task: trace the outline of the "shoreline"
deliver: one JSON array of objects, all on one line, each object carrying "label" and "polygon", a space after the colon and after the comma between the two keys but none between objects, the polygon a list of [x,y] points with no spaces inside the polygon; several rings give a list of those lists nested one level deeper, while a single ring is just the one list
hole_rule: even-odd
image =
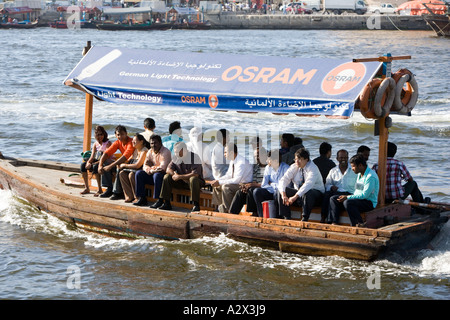
[{"label": "shoreline", "polygon": [[432,31],[422,16],[392,15],[358,15],[354,14],[350,15],[330,15],[314,14],[310,15],[270,14],[261,15],[255,14],[223,14],[205,14],[205,20],[209,20],[211,24],[211,29],[287,29],[310,30],[377,30],[427,30]]},{"label": "shoreline", "polygon": [[[407,30],[424,30],[433,31],[422,16],[400,15],[387,15],[367,14],[363,15],[351,14],[333,15],[316,13],[308,15],[302,15],[282,14],[281,12],[265,14],[242,14],[234,12],[224,12],[216,14],[204,14],[204,20],[209,21],[211,25],[211,29],[242,29],[289,30],[398,30],[402,31]],[[39,27],[50,27],[50,22],[58,21],[59,16],[52,12],[48,12],[39,18]],[[69,16],[65,14],[64,17],[66,20]]]}]

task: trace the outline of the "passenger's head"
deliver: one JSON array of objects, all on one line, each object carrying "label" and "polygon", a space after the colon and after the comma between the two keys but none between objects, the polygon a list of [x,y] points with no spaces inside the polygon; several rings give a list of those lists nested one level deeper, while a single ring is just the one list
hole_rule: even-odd
[{"label": "passenger's head", "polygon": [[295,138],[293,134],[288,133],[284,133],[281,138],[280,145],[283,148],[289,148],[293,146],[294,144]]},{"label": "passenger's head", "polygon": [[162,141],[161,136],[157,135],[158,134],[153,134],[150,138],[150,145],[153,150],[157,152],[161,149],[162,145]]},{"label": "passenger's head", "polygon": [[175,157],[182,159],[182,158],[188,154],[187,152],[187,148],[186,144],[182,141],[175,143],[173,150]]},{"label": "passenger's head", "polygon": [[121,125],[118,125],[115,129],[115,134],[117,139],[125,143],[128,138],[128,136],[127,131],[125,127]]},{"label": "passenger's head", "polygon": [[337,154],[336,159],[341,167],[346,168],[344,167],[348,167],[348,163],[349,157],[348,152],[344,149],[342,149],[337,152]]},{"label": "passenger's head", "polygon": [[[175,121],[171,123],[170,122],[169,129],[169,134],[173,134],[174,133],[180,135],[181,135],[181,125],[179,121]],[[174,131],[178,130],[179,128],[179,133],[178,131],[176,132]]]},{"label": "passenger's head", "polygon": [[274,168],[278,168],[279,165],[281,160],[281,153],[279,149],[273,149],[268,152],[267,163],[270,166]]},{"label": "passenger's head", "polygon": [[396,144],[392,143],[393,142],[388,142],[387,151],[387,157],[394,157],[397,151],[397,147]]},{"label": "passenger's head", "polygon": [[145,147],[148,149],[150,148],[150,144],[144,137],[144,136],[137,132],[133,138],[133,143],[134,147],[140,149],[144,147]]},{"label": "passenger's head", "polygon": [[367,162],[370,156],[370,148],[364,145],[362,145],[358,148],[357,153],[358,154],[364,155],[363,156],[364,158],[366,162]]},{"label": "passenger's head", "polygon": [[321,156],[325,156],[329,157],[331,156],[331,152],[332,148],[331,144],[330,144],[326,142],[322,142],[319,148],[319,151]]},{"label": "passenger's head", "polygon": [[354,155],[350,160],[350,162],[353,172],[357,174],[360,173],[364,173],[367,167],[367,163],[362,154],[356,154],[358,155]]},{"label": "passenger's head", "polygon": [[224,155],[227,160],[234,160],[238,153],[238,149],[236,144],[232,143],[227,143],[224,149]]},{"label": "passenger's head", "polygon": [[309,151],[303,148],[299,148],[295,153],[295,164],[300,168],[304,168],[310,159],[310,156]]},{"label": "passenger's head", "polygon": [[229,134],[228,130],[224,129],[221,129],[217,131],[216,136],[216,140],[219,144],[220,143],[225,146],[229,139]]},{"label": "passenger's head", "polygon": [[153,130],[155,127],[155,121],[151,118],[146,118],[144,121],[144,128],[146,129]]},{"label": "passenger's head", "polygon": [[97,141],[104,143],[104,142],[108,141],[108,135],[106,131],[103,126],[96,126],[94,132],[95,137]]}]

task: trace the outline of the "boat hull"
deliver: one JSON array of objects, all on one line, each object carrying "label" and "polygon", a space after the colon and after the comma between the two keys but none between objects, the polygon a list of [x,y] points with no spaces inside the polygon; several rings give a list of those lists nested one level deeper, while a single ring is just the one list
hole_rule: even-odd
[{"label": "boat hull", "polygon": [[102,24],[97,24],[97,29],[102,30],[118,31],[121,30],[140,30],[144,31],[151,30],[166,30],[170,28],[170,24],[168,23],[164,23],[142,24],[118,24],[108,23],[104,23]]},{"label": "boat hull", "polygon": [[37,27],[38,26],[38,22],[34,22],[32,23],[23,24],[19,23],[2,23],[0,24],[0,28],[5,29],[32,29]]},{"label": "boat hull", "polygon": [[438,36],[449,37],[450,37],[450,20],[449,16],[445,15],[423,15],[424,20],[425,20],[430,27],[435,31]]},{"label": "boat hull", "polygon": [[127,203],[95,198],[91,195],[83,196],[79,194],[80,190],[60,182],[71,172],[76,172],[79,166],[51,162],[33,161],[12,159],[14,160],[0,160],[0,188],[12,190],[17,195],[29,201],[40,209],[76,226],[96,232],[100,232],[111,236],[130,237],[158,237],[170,240],[199,238],[208,235],[226,234],[231,237],[276,248],[282,251],[310,255],[336,255],[348,258],[371,261],[381,257],[393,250],[397,252],[409,251],[410,247],[415,250],[425,247],[446,220],[448,216],[424,217],[379,229],[360,228],[291,220],[271,219],[222,213],[206,210],[194,213],[183,210],[166,211],[134,206]]}]

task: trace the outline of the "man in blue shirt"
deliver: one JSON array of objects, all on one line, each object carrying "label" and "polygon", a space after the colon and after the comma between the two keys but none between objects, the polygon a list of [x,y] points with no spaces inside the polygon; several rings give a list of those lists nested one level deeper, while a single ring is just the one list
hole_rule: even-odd
[{"label": "man in blue shirt", "polygon": [[338,221],[340,213],[344,208],[348,213],[352,226],[363,226],[364,223],[361,216],[361,212],[366,212],[374,209],[377,204],[379,188],[379,180],[377,174],[367,166],[366,162],[362,155],[355,155],[350,160],[352,171],[357,174],[357,178],[354,193],[350,195],[336,195],[330,198],[330,214],[333,221]]},{"label": "man in blue shirt", "polygon": [[269,200],[274,200],[274,195],[277,188],[278,183],[285,173],[289,168],[288,163],[280,162],[281,158],[281,152],[275,149],[268,153],[267,164],[268,164],[265,168],[263,179],[260,187],[253,190],[253,197],[255,201],[257,209],[257,213],[259,217],[263,217],[263,209],[262,202]]}]

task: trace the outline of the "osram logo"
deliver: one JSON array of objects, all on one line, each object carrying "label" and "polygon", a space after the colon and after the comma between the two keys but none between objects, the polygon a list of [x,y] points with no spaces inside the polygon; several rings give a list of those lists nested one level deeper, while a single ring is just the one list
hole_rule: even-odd
[{"label": "osram logo", "polygon": [[208,99],[209,106],[214,109],[215,108],[218,106],[219,102],[219,101],[216,95],[210,95]]},{"label": "osram logo", "polygon": [[363,79],[366,73],[366,69],[365,65],[360,63],[349,62],[340,65],[329,72],[325,77],[322,82],[322,91],[329,95],[335,95],[342,94],[352,89],[358,85]]}]

